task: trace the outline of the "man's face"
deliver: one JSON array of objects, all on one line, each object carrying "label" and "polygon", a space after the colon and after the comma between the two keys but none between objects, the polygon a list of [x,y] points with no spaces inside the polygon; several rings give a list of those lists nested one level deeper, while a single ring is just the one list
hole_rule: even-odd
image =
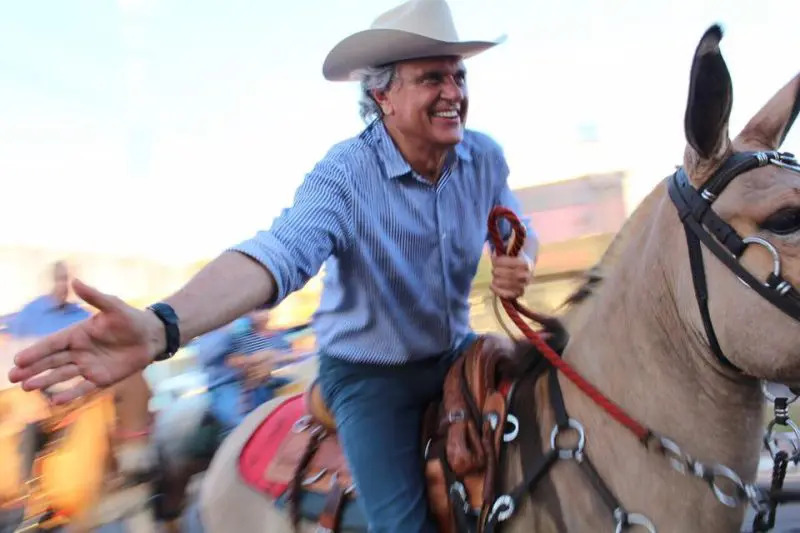
[{"label": "man's face", "polygon": [[56,300],[58,304],[62,304],[66,303],[69,293],[69,273],[65,265],[59,264],[53,268],[53,290],[52,294],[54,299]]},{"label": "man's face", "polygon": [[397,129],[407,136],[435,146],[452,146],[462,141],[468,106],[468,97],[465,68],[461,59],[448,57],[407,61],[398,64],[395,78],[389,91],[379,97],[383,102],[385,111],[390,110],[385,120],[390,120]]}]

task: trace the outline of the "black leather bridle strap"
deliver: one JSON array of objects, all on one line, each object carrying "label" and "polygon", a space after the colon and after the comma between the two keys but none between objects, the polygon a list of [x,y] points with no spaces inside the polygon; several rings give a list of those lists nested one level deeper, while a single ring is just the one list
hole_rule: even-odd
[{"label": "black leather bridle strap", "polygon": [[790,162],[796,165],[791,154],[780,154],[776,152],[749,152],[733,154],[698,191],[692,186],[683,168],[679,168],[668,180],[668,190],[685,230],[693,285],[703,325],[710,348],[722,365],[744,373],[725,356],[715,333],[709,309],[709,294],[702,252],[701,242],[735,275],[745,284],[793,319],[800,321],[800,293],[777,273],[771,273],[765,283],[758,280],[738,262],[748,245],[735,229],[719,217],[711,207],[718,194],[722,192],[736,176],[774,161],[778,165]]},{"label": "black leather bridle strap", "polygon": [[723,365],[738,371],[743,372],[725,356],[720,346],[713,327],[710,314],[708,300],[708,291],[702,254],[701,244],[699,238],[691,230],[688,225],[684,225],[687,240],[688,252],[692,277],[696,298],[698,302],[702,321],[711,350]]},{"label": "black leather bridle strap", "polygon": [[[732,252],[724,247],[696,220],[691,215],[691,209],[678,184],[681,178],[686,179],[685,174],[682,169],[669,178],[668,189],[670,196],[677,208],[682,221],[693,234],[698,237],[707,248],[745,284],[787,315],[796,320],[800,321],[800,299],[796,290],[792,287],[786,294],[782,295],[771,287],[756,278],[740,265],[738,261],[738,256],[734,256]],[[691,192],[685,191],[689,194],[698,194],[690,186]]]}]

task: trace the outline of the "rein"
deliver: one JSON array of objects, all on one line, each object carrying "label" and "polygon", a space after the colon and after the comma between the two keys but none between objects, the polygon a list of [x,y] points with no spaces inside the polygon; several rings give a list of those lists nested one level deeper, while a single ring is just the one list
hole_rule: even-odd
[{"label": "rein", "polygon": [[[788,463],[800,464],[800,450],[794,442],[792,455],[778,447],[779,433],[773,433],[776,425],[788,426],[800,439],[800,429],[788,417],[788,405],[799,398],[774,397],[763,387],[765,395],[773,403],[775,414],[766,431],[764,443],[774,461],[772,482],[768,490],[744,481],[735,471],[721,464],[703,464],[687,454],[671,439],[658,435],[626,413],[621,407],[591,384],[545,342],[541,335],[526,323],[525,318],[544,326],[546,331],[559,323],[556,319],[534,312],[515,300],[501,299],[502,306],[509,317],[538,352],[552,366],[550,394],[557,422],[551,434],[550,450],[543,455],[532,470],[524,473],[524,485],[529,491],[558,459],[577,461],[584,466],[593,484],[613,512],[617,533],[621,533],[628,525],[639,525],[652,533],[657,529],[645,515],[626,512],[603,482],[584,451],[585,433],[582,424],[567,415],[557,378],[559,371],[609,415],[634,435],[644,447],[663,456],[678,473],[701,479],[708,485],[719,502],[732,508],[747,502],[757,511],[752,531],[763,532],[774,529],[776,508],[780,504],[800,501],[800,491],[782,491]],[[800,321],[800,293],[781,276],[780,257],[776,249],[766,240],[756,236],[742,238],[710,208],[711,203],[736,176],[760,166],[771,164],[799,172],[800,166],[791,154],[775,152],[746,152],[732,155],[699,192],[692,188],[684,171],[680,168],[669,180],[669,192],[686,229],[694,287],[711,349],[724,366],[736,368],[722,353],[711,323],[700,242],[704,244],[747,285],[788,315]],[[526,234],[525,227],[514,212],[507,208],[498,206],[491,211],[488,221],[489,235],[497,255],[519,256]],[[766,283],[760,282],[739,264],[738,260],[750,243],[763,246],[773,255],[773,269]],[[493,531],[495,524],[511,517],[521,495],[521,485],[511,493],[498,497],[487,524],[487,532]],[[559,449],[555,441],[560,432],[576,431],[580,441],[575,449]],[[498,226],[504,218],[512,227],[513,239],[507,249]]]}]

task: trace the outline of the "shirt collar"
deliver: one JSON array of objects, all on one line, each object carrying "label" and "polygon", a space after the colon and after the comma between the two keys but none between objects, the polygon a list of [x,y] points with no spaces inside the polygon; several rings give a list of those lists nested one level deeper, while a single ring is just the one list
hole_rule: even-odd
[{"label": "shirt collar", "polygon": [[[413,172],[411,167],[399,151],[390,136],[385,126],[381,120],[377,120],[373,125],[374,138],[377,143],[378,153],[380,158],[384,164],[387,174],[387,178],[391,179],[405,176]],[[454,151],[458,159],[465,162],[471,162],[473,158],[463,142],[463,141],[455,146]],[[448,166],[452,164],[451,157],[448,157]]]}]

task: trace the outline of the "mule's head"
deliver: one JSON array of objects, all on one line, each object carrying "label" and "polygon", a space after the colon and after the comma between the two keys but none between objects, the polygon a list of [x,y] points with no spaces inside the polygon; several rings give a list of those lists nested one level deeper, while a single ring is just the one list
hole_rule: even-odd
[{"label": "mule's head", "polygon": [[[800,300],[789,302],[796,294],[789,284],[800,289],[800,173],[789,160],[776,159],[770,164],[758,165],[758,155],[748,159],[741,154],[749,152],[777,152],[800,110],[800,73],[776,93],[735,138],[731,139],[728,128],[733,99],[731,78],[719,46],[723,31],[715,26],[706,31],[696,49],[692,67],[685,123],[686,146],[683,170],[685,182],[704,197],[718,217],[714,241],[722,246],[735,263],[761,283],[767,282],[779,259],[780,275],[785,285],[768,289],[774,300],[747,286],[739,278],[741,274],[718,258],[705,243],[701,247],[708,292],[709,317],[723,354],[739,369],[755,377],[785,383],[800,384]],[[686,258],[684,245],[676,292],[676,301],[684,317],[688,317],[699,335],[706,337],[707,327],[703,324],[689,262]],[[724,222],[739,235],[726,243],[722,241],[726,230],[718,222]],[[785,302],[789,313],[782,311],[774,302]],[[706,217],[704,226],[707,230],[716,222]],[[686,242],[681,229],[681,241]]]}]

